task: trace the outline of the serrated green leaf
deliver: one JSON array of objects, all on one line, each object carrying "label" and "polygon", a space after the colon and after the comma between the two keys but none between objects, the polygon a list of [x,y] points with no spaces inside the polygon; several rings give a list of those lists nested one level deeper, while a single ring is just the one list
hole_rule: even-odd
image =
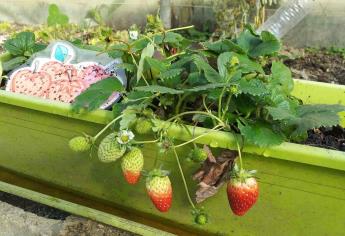
[{"label": "serrated green leaf", "polygon": [[131,100],[136,100],[144,98],[149,98],[152,94],[153,93],[142,91],[132,91],[134,90],[130,91],[127,95],[127,98]]},{"label": "serrated green leaf", "polygon": [[197,67],[199,71],[203,71],[206,79],[207,79],[208,82],[213,83],[225,82],[225,79],[220,76],[218,72],[214,69],[199,55],[194,55],[193,61]]},{"label": "serrated green leaf", "polygon": [[4,44],[4,48],[11,54],[15,56],[30,56],[34,51],[33,49],[35,45],[35,37],[34,33],[30,32],[21,32],[15,36],[15,38],[10,39],[6,40]]},{"label": "serrated green leaf", "polygon": [[239,60],[240,69],[243,73],[258,72],[262,74],[264,74],[264,71],[261,65],[258,63],[252,60],[245,55],[238,54],[234,54]]},{"label": "serrated green leaf", "polygon": [[260,147],[266,147],[273,146],[281,144],[284,140],[284,136],[281,134],[272,130],[272,127],[267,123],[261,122],[257,122],[254,124],[250,124],[242,125],[239,121],[238,123],[238,129],[239,127],[241,133],[244,137],[247,142],[251,144],[253,144]]},{"label": "serrated green leaf", "polygon": [[188,84],[192,85],[190,86],[202,84],[206,81],[207,82],[203,75],[201,73],[197,72],[192,72],[191,74],[190,72],[187,78]]},{"label": "serrated green leaf", "polygon": [[139,81],[142,76],[142,75],[144,68],[144,62],[146,57],[152,57],[154,53],[154,45],[151,43],[149,43],[143,50],[141,54],[140,60],[138,65],[137,74],[137,82]]},{"label": "serrated green leaf", "polygon": [[291,120],[296,118],[296,114],[288,109],[286,109],[275,107],[266,107],[266,108],[271,116],[273,120]]},{"label": "serrated green leaf", "polygon": [[225,73],[226,67],[226,63],[230,61],[232,57],[236,57],[238,59],[239,63],[239,68],[243,74],[244,73],[257,72],[264,74],[264,70],[260,64],[250,59],[248,56],[235,53],[231,52],[226,52],[219,55],[217,62],[219,73],[220,74],[221,74],[223,78]]},{"label": "serrated green leaf", "polygon": [[301,105],[296,107],[296,111],[287,109],[271,107],[267,107],[267,109],[274,120],[280,120],[285,122],[286,124],[294,127],[293,131],[290,136],[296,137],[300,136],[304,134],[309,130],[314,128],[325,127],[331,127],[339,124],[340,120],[338,112],[345,111],[345,106],[339,105],[330,105],[319,104],[315,105]]},{"label": "serrated green leaf", "polygon": [[331,105],[318,104],[314,105],[302,105],[297,107],[296,112],[296,119],[290,120],[289,123],[294,125],[297,127],[293,133],[294,136],[305,132],[310,129],[314,128],[325,127],[331,127],[339,124],[340,122],[339,112],[345,111],[345,106],[339,105]]},{"label": "serrated green leaf", "polygon": [[149,39],[145,38],[141,38],[138,40],[136,40],[130,44],[130,52],[133,53],[139,52],[149,45],[152,42]]},{"label": "serrated green leaf", "polygon": [[147,57],[146,56],[145,61],[151,70],[155,72],[156,73],[162,72],[166,71],[167,68],[165,64],[161,61],[157,59],[149,57]]},{"label": "serrated green leaf", "polygon": [[159,76],[162,80],[169,79],[180,75],[183,70],[184,69],[181,68],[177,69],[170,69],[166,71],[161,72]]},{"label": "serrated green leaf", "polygon": [[49,26],[61,25],[63,26],[68,24],[69,23],[69,19],[68,16],[62,13],[59,8],[56,4],[50,4],[49,7],[49,14],[47,20],[48,27]]},{"label": "serrated green leaf", "polygon": [[262,42],[258,36],[251,34],[253,33],[249,30],[247,29],[243,31],[236,40],[236,43],[247,53],[252,50],[256,47]]},{"label": "serrated green leaf", "polygon": [[154,36],[154,42],[157,44],[162,44],[163,42],[167,43],[178,44],[185,39],[184,38],[181,34],[180,34],[173,32],[167,32],[167,33],[163,35],[161,34]]},{"label": "serrated green leaf", "polygon": [[180,59],[175,62],[171,64],[170,69],[177,69],[182,67],[186,64],[192,61],[193,61],[193,56],[189,55],[185,56],[184,56],[180,58]]},{"label": "serrated green leaf", "polygon": [[264,95],[268,93],[268,91],[264,83],[261,81],[257,79],[245,80],[247,79],[243,79],[241,80],[240,81],[238,87],[240,93],[248,94],[254,96],[260,96]]},{"label": "serrated green leaf", "polygon": [[83,109],[84,109],[88,112],[92,111],[99,108],[102,104],[104,104],[111,95],[115,92],[120,92],[124,90],[122,83],[115,77],[111,77],[104,79],[97,82],[91,85],[91,86],[78,96],[76,98],[72,105],[72,107],[73,111],[78,112]]},{"label": "serrated green leaf", "polygon": [[230,40],[226,39],[222,40],[219,40],[215,42],[205,42],[204,41],[203,46],[209,50],[213,51],[219,54],[223,53],[224,52],[235,52],[243,54],[245,51],[242,47]]},{"label": "serrated green leaf", "polygon": [[120,58],[124,55],[124,51],[128,49],[128,46],[122,43],[118,43],[118,44],[113,45],[108,48],[109,52],[108,50],[108,55],[113,58]]},{"label": "serrated green leaf", "polygon": [[281,86],[282,91],[287,94],[290,94],[293,89],[294,85],[291,72],[289,68],[284,65],[283,63],[274,61],[272,64],[271,70],[272,74],[272,79],[271,83],[274,85],[278,85]]},{"label": "serrated green leaf", "polygon": [[184,89],[184,91],[189,92],[196,92],[208,90],[214,89],[218,88],[229,87],[233,84],[230,83],[212,83],[208,84],[199,86],[196,86],[192,88],[186,89]]},{"label": "serrated green leaf", "polygon": [[162,86],[158,85],[152,85],[150,86],[139,86],[134,88],[134,90],[139,91],[149,92],[153,93],[170,94],[180,94],[185,93],[181,90],[178,90],[167,87]]},{"label": "serrated green leaf", "polygon": [[262,42],[255,47],[250,50],[249,53],[250,56],[253,57],[263,56],[270,55],[279,51],[281,46],[280,42],[274,35],[267,31],[263,31],[261,34],[261,38]]},{"label": "serrated green leaf", "polygon": [[220,75],[221,76],[225,78],[227,76],[228,72],[228,71],[227,67],[230,61],[233,56],[233,54],[229,52],[226,52],[222,53],[218,56],[217,61],[218,71]]}]

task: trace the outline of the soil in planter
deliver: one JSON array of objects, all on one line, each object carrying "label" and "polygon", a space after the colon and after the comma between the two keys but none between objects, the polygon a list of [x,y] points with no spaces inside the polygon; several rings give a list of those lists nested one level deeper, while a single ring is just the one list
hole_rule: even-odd
[{"label": "soil in planter", "polygon": [[345,85],[345,50],[343,49],[297,49],[289,48],[283,51],[288,55],[289,59],[284,60],[284,62],[292,71],[294,78],[299,79],[303,79],[317,81],[321,82],[341,84]]},{"label": "soil in planter", "polygon": [[303,143],[312,146],[322,147],[322,148],[339,150],[341,151],[345,151],[345,129],[339,126],[335,126],[337,127],[329,128],[322,128],[310,130],[308,132],[308,137],[306,141]]}]

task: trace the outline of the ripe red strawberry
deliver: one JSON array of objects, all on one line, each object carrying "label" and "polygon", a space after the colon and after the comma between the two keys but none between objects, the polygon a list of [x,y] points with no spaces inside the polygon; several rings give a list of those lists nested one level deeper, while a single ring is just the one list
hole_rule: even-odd
[{"label": "ripe red strawberry", "polygon": [[249,171],[242,170],[233,176],[227,186],[227,194],[230,206],[232,210],[235,215],[242,216],[255,204],[257,200],[259,195],[259,191],[258,184],[256,180]]},{"label": "ripe red strawberry", "polygon": [[144,162],[143,154],[139,148],[133,148],[123,157],[121,165],[124,176],[126,180],[129,184],[136,184],[139,180],[141,172],[143,168]]},{"label": "ripe red strawberry", "polygon": [[150,195],[151,200],[157,209],[162,212],[166,212],[170,209],[172,201],[172,188],[171,183],[166,171],[163,171],[158,169],[154,169],[149,173],[147,178],[146,181],[146,187],[149,197]]}]

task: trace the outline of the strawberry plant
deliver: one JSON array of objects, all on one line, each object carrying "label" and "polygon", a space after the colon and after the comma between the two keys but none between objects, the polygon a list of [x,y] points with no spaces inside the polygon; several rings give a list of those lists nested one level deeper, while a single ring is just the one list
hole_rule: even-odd
[{"label": "strawberry plant", "polygon": [[[216,165],[218,161],[222,163],[223,172],[233,169],[232,174],[226,179],[224,172],[217,174],[218,181],[217,190],[225,180],[231,178],[228,187],[228,195],[231,208],[236,215],[243,215],[255,203],[258,196],[258,188],[256,180],[242,168],[238,171],[232,168],[234,159],[215,158],[207,148],[201,149],[197,146],[196,141],[207,134],[221,130],[239,134],[247,143],[263,147],[278,145],[285,141],[299,142],[307,137],[307,130],[319,127],[330,127],[339,124],[339,112],[345,110],[343,105],[306,105],[291,94],[294,85],[290,70],[281,62],[276,60],[281,44],[270,32],[263,32],[259,35],[249,26],[237,38],[203,42],[193,42],[176,32],[191,28],[189,27],[168,30],[160,29],[139,34],[137,39],[132,39],[127,42],[119,42],[108,47],[109,56],[122,57],[123,63],[119,66],[125,70],[129,81],[126,90],[106,79],[95,83],[74,100],[73,107],[74,112],[90,112],[104,103],[113,92],[121,92],[123,100],[112,107],[114,119],[95,136],[91,138],[93,144],[105,130],[111,127],[116,129],[101,142],[98,153],[100,160],[106,162],[116,161],[124,155],[122,167],[125,177],[129,183],[136,183],[143,161],[140,155],[130,155],[139,145],[156,143],[162,152],[169,152],[173,154],[182,178],[188,201],[193,209],[194,221],[204,225],[208,220],[207,214],[193,202],[189,192],[179,155],[177,149],[192,143],[194,147],[187,157],[196,162],[210,162]],[[157,168],[158,164],[156,160],[156,168],[148,174],[146,184],[148,193],[153,203],[160,211],[164,212],[170,209],[172,198],[172,187],[167,173]],[[167,130],[172,123],[183,126],[188,125],[206,127],[208,131],[185,142],[177,144],[167,134]],[[150,133],[151,140],[137,140],[131,130],[138,134]],[[243,195],[243,191],[251,195],[250,199]],[[211,197],[215,192],[206,194]],[[233,154],[223,153],[228,157]],[[240,156],[240,147],[237,152]]]}]

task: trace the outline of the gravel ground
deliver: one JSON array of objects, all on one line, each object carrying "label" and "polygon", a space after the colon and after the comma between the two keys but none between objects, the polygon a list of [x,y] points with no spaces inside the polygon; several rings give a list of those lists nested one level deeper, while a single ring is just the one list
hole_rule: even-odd
[{"label": "gravel ground", "polygon": [[0,191],[0,236],[133,236],[134,234],[112,227],[87,219],[81,217],[70,215],[69,213],[53,208],[25,199],[9,194]]}]

